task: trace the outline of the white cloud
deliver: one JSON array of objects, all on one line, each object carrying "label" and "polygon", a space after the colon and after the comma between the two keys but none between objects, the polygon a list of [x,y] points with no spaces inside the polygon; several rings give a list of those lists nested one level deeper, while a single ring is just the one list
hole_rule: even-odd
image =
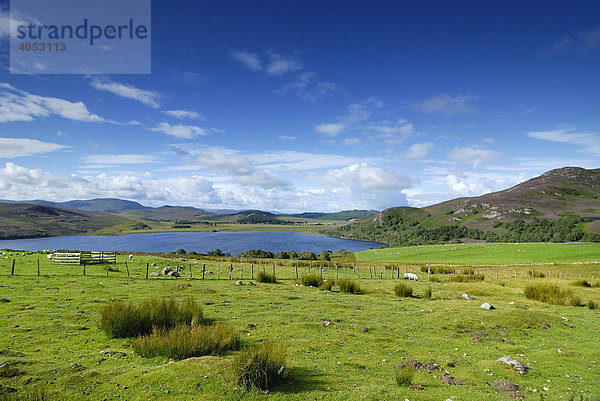
[{"label": "white cloud", "polygon": [[43,199],[55,201],[63,201],[75,199],[86,199],[98,197],[111,197],[136,200],[146,204],[156,205],[165,203],[188,204],[199,206],[203,204],[219,204],[221,201],[211,181],[196,175],[181,177],[159,179],[149,174],[129,174],[109,175],[108,174],[57,176],[40,169],[29,169],[10,163],[6,163],[5,167],[0,169],[0,190],[7,199],[21,200],[26,199]]},{"label": "white cloud", "polygon": [[299,138],[295,136],[278,135],[278,137],[279,139],[289,141],[296,140]]},{"label": "white cloud", "polygon": [[262,64],[260,58],[256,53],[241,51],[230,51],[230,57],[234,60],[239,62],[249,69],[254,71],[258,71],[262,70]]},{"label": "white cloud", "polygon": [[12,33],[16,38],[17,32],[17,27],[20,25],[28,25],[32,23],[36,25],[41,24],[39,20],[28,15],[24,14],[13,8],[12,14],[8,8],[0,8],[0,40],[9,38],[11,35],[11,30],[12,28]]},{"label": "white cloud", "polygon": [[600,47],[600,26],[590,30],[581,32],[580,36],[584,46],[585,50],[593,50]]},{"label": "white cloud", "polygon": [[348,138],[344,139],[344,144],[347,146],[351,146],[355,144],[357,144],[361,142],[361,138],[355,137],[350,137],[352,138]]},{"label": "white cloud", "polygon": [[479,173],[456,171],[454,173],[446,175],[443,180],[450,192],[457,196],[477,196],[506,189],[524,181],[532,177],[521,174],[513,174]]},{"label": "white cloud", "polygon": [[125,154],[115,155],[105,154],[103,155],[89,155],[82,157],[82,161],[84,164],[97,166],[100,168],[103,166],[125,165],[138,164],[151,164],[162,163],[159,159],[154,156],[135,154]]},{"label": "white cloud", "polygon": [[449,154],[451,160],[459,163],[472,165],[475,168],[484,163],[489,163],[497,161],[501,159],[502,155],[501,153],[484,149],[464,147],[455,147]]},{"label": "white cloud", "polygon": [[235,150],[221,147],[210,147],[205,149],[189,151],[183,149],[179,149],[179,153],[184,155],[189,158],[191,157],[196,164],[204,169],[214,171],[231,179],[237,183],[246,186],[258,186],[267,189],[275,189],[273,188],[285,189],[291,186],[290,182],[277,176],[266,169],[257,166],[246,156]]},{"label": "white cloud", "polygon": [[404,152],[404,157],[408,159],[418,159],[427,157],[429,151],[433,148],[434,144],[430,142],[426,143],[415,143]]},{"label": "white cloud", "polygon": [[564,127],[560,127],[554,130],[529,132],[526,134],[530,137],[542,140],[561,143],[567,143],[580,146],[582,147],[581,151],[600,156],[600,132],[591,132],[581,131],[574,127],[566,126]]},{"label": "white cloud", "polygon": [[328,123],[326,124],[321,124],[315,127],[315,131],[316,131],[329,137],[334,137],[340,134],[346,128],[343,124],[333,123]]},{"label": "white cloud", "polygon": [[346,166],[357,162],[357,160],[364,162],[371,161],[367,159],[360,159],[356,157],[338,155],[329,153],[325,154],[301,152],[297,151],[274,151],[274,152],[251,154],[247,155],[253,162],[260,166],[274,170],[285,172],[292,171],[304,171],[338,167]]},{"label": "white cloud", "polygon": [[473,112],[472,103],[479,96],[471,95],[467,95],[451,96],[447,94],[441,94],[427,99],[422,102],[414,104],[417,109],[428,114],[444,114],[448,116],[459,114],[467,114]]},{"label": "white cloud", "polygon": [[25,138],[0,138],[0,158],[12,158],[29,156],[42,153],[45,153],[68,148],[68,146],[58,144],[42,142],[37,140]]},{"label": "white cloud", "polygon": [[105,91],[126,98],[136,100],[148,106],[155,108],[160,107],[159,100],[161,96],[158,92],[140,89],[130,85],[119,83],[105,79],[93,79],[90,83],[91,86],[98,90]]},{"label": "white cloud", "polygon": [[298,75],[295,81],[284,86],[280,89],[274,92],[278,94],[284,94],[290,92],[294,93],[300,99],[311,101],[316,101],[324,98],[339,90],[338,86],[334,83],[326,81],[319,81],[315,80],[316,72],[307,72]]},{"label": "white cloud", "polygon": [[202,136],[207,135],[207,131],[203,128],[197,126],[180,124],[172,125],[166,122],[162,122],[156,127],[151,129],[152,131],[161,132],[173,136],[180,138],[191,139],[196,136]]},{"label": "white cloud", "polygon": [[0,85],[0,122],[31,121],[38,117],[47,117],[55,115],[71,120],[85,122],[100,122],[105,120],[99,116],[89,112],[83,102],[72,102],[59,98],[34,95],[29,93],[15,88],[11,84],[4,83]]},{"label": "white cloud", "polygon": [[164,110],[163,113],[169,116],[173,117],[177,119],[191,119],[204,121],[205,119],[201,114],[195,111],[181,110]]},{"label": "white cloud", "polygon": [[269,64],[267,66],[266,70],[269,75],[273,75],[280,76],[285,74],[291,72],[298,70],[302,67],[302,62],[297,56],[293,55],[286,55],[278,53],[273,51],[269,51],[268,53],[270,60]]}]

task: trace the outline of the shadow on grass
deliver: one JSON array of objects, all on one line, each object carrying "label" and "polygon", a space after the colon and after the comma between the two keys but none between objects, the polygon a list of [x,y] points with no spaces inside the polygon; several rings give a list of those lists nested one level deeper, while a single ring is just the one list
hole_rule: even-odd
[{"label": "shadow on grass", "polygon": [[325,391],[327,387],[323,377],[324,375],[318,370],[300,367],[296,367],[292,369],[289,379],[274,385],[270,388],[270,393],[284,393],[293,394],[310,391],[319,391],[317,390]]}]

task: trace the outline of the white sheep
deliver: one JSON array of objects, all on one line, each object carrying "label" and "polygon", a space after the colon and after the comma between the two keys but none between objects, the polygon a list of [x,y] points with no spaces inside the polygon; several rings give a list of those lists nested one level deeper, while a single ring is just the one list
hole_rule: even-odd
[{"label": "white sheep", "polygon": [[128,256],[129,260],[132,260],[133,259],[133,255],[131,254]]},{"label": "white sheep", "polygon": [[416,274],[412,273],[404,273],[404,279],[416,281],[418,281],[418,276]]}]

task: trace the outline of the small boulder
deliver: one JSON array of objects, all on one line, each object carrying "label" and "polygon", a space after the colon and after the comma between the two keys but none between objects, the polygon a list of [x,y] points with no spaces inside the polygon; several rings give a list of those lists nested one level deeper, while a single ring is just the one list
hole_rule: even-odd
[{"label": "small boulder", "polygon": [[244,285],[244,283],[240,280],[239,279],[236,283],[236,285]]},{"label": "small boulder", "polygon": [[170,275],[168,274],[174,270],[170,267],[165,267],[164,269],[163,267],[162,274],[165,275]]},{"label": "small boulder", "polygon": [[367,333],[369,331],[367,327],[362,327],[361,329],[361,333]]},{"label": "small boulder", "polygon": [[172,271],[168,273],[168,276],[175,277],[180,277],[180,274],[176,271]]},{"label": "small boulder", "polygon": [[465,293],[466,294],[462,294],[461,297],[464,299],[469,300],[473,300],[474,298]]},{"label": "small boulder", "polygon": [[160,276],[160,273],[156,272],[153,272],[149,274],[152,276]]},{"label": "small boulder", "polygon": [[492,310],[496,308],[495,307],[488,303],[483,303],[481,306],[481,308],[488,310]]},{"label": "small boulder", "polygon": [[522,363],[510,357],[502,357],[495,361],[500,362],[508,365],[513,369],[520,373],[520,374],[524,374],[528,372],[528,367]]}]

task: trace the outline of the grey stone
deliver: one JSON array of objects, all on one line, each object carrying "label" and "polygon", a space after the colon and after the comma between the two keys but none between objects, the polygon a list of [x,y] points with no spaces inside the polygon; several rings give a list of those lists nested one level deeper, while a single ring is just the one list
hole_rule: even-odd
[{"label": "grey stone", "polygon": [[495,307],[488,303],[483,303],[481,306],[481,308],[488,310],[496,309],[495,308]]},{"label": "grey stone", "polygon": [[528,372],[528,367],[522,363],[510,357],[505,356],[498,359],[496,362],[499,362],[504,363],[508,365],[515,370],[521,374],[524,374]]},{"label": "grey stone", "polygon": [[174,270],[170,267],[166,267],[162,270],[162,274],[165,275],[167,275]]},{"label": "grey stone", "polygon": [[180,274],[176,271],[170,271],[168,274],[168,276],[175,277],[180,277]]},{"label": "grey stone", "polygon": [[160,276],[160,273],[156,272],[153,272],[149,274],[152,276]]},{"label": "grey stone", "polygon": [[467,294],[462,294],[461,297],[464,299],[471,300],[475,299]]},{"label": "grey stone", "polygon": [[99,352],[100,354],[108,356],[123,356],[127,355],[123,352],[114,350],[103,350]]},{"label": "grey stone", "polygon": [[239,279],[236,283],[236,285],[244,285],[244,283],[240,280]]}]

